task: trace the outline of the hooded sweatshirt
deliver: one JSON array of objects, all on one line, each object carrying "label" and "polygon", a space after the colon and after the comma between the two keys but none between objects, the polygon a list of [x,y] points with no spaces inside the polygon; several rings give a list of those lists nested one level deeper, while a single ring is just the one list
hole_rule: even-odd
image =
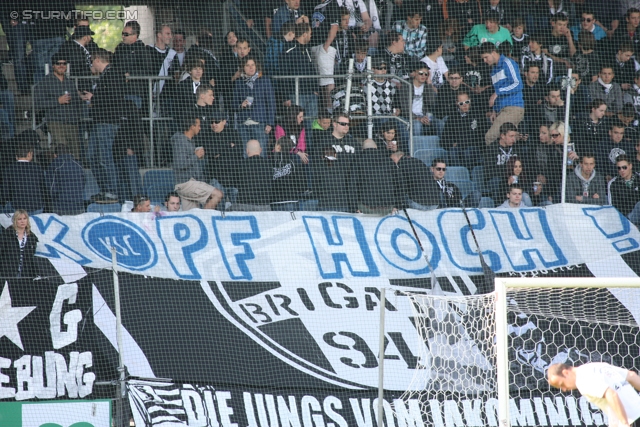
[{"label": "hooded sweatshirt", "polygon": [[[594,169],[588,179],[583,177],[580,164],[575,169],[573,174],[568,174],[567,181],[567,202],[572,203],[578,203],[598,205],[603,205],[607,203],[606,192],[606,185],[603,175],[597,174]],[[576,200],[576,196],[582,196],[582,201]],[[593,198],[596,193],[600,198]]]}]

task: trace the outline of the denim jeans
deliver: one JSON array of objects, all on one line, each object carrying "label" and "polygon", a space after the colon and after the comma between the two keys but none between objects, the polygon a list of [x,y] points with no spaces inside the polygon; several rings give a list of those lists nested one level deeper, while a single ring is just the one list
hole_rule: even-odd
[{"label": "denim jeans", "polygon": [[[430,125],[424,125],[418,120],[413,120],[413,136],[434,135],[438,135],[439,126],[439,122],[443,123],[440,119],[433,118]],[[442,129],[444,126],[444,124],[441,124]]]},{"label": "denim jeans", "polygon": [[116,193],[117,189],[117,176],[112,151],[113,145],[119,125],[103,123],[99,123],[94,125],[93,129],[90,136],[87,157],[91,169],[102,192]]},{"label": "denim jeans", "polygon": [[254,139],[258,140],[262,149],[261,157],[266,157],[268,153],[267,152],[267,147],[269,135],[264,130],[265,125],[261,123],[257,125],[249,125],[239,124],[238,129],[245,148],[245,158],[246,156],[246,146],[248,141]]},{"label": "denim jeans", "polygon": [[15,133],[15,119],[16,121],[15,107],[14,94],[9,90],[0,91],[0,103],[2,106],[2,110],[6,111],[6,120],[8,125],[9,131],[9,138],[13,137]]},{"label": "denim jeans", "polygon": [[34,70],[34,84],[38,83],[45,77],[45,64],[49,64],[50,72],[52,72],[51,63],[52,56],[57,53],[60,47],[64,42],[64,37],[56,37],[54,38],[44,39],[32,41],[33,53],[35,59]]},{"label": "denim jeans", "polygon": [[438,205],[431,205],[429,206],[420,204],[410,199],[407,199],[408,201],[409,208],[418,210],[427,211],[437,209]]},{"label": "denim jeans", "polygon": [[630,221],[637,226],[640,224],[640,202],[636,203],[636,204],[633,209],[627,216]]},{"label": "denim jeans", "polygon": [[142,181],[139,169],[137,155],[127,155],[118,161],[117,165],[118,171],[118,179],[117,181],[118,193],[119,198],[125,200],[133,200],[134,195],[143,194]]},{"label": "denim jeans", "polygon": [[15,26],[11,26],[8,20],[2,20],[2,28],[6,34],[10,57],[13,62],[16,81],[18,91],[24,94],[30,94],[29,81],[26,69],[26,47],[29,36],[29,25],[20,23]]}]

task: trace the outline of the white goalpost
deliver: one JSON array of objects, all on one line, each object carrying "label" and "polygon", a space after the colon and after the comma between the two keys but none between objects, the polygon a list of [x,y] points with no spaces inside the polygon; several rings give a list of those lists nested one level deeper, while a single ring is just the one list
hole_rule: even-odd
[{"label": "white goalpost", "polygon": [[[426,344],[408,391],[400,398],[407,404],[419,404],[425,420],[439,424],[435,418],[442,416],[446,425],[484,425],[501,427],[547,425],[605,425],[606,420],[599,411],[578,394],[566,393],[550,388],[546,381],[546,369],[553,363],[583,364],[589,362],[606,362],[628,369],[640,370],[640,278],[557,278],[497,278],[495,291],[491,294],[466,296],[431,295],[424,293],[405,293],[412,304],[418,339]],[[442,415],[433,410],[441,402]],[[469,409],[482,406],[482,411]]]}]

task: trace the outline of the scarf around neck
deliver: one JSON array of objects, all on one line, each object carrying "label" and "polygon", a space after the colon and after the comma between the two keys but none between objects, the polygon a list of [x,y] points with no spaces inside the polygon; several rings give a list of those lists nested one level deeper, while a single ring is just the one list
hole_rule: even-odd
[{"label": "scarf around neck", "polygon": [[613,83],[605,84],[600,77],[598,77],[597,82],[604,87],[605,93],[607,93],[608,94],[611,89]]},{"label": "scarf around neck", "polygon": [[244,79],[245,84],[251,89],[253,89],[255,83],[260,76],[260,74],[261,73],[257,72],[252,76],[245,76]]}]

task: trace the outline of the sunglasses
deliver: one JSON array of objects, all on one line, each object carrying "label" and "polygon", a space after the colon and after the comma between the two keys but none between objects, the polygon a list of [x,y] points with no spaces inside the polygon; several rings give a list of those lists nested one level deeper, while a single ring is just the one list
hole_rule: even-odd
[{"label": "sunglasses", "polygon": [[429,75],[429,72],[418,71],[417,74],[420,75]]},{"label": "sunglasses", "polygon": [[556,134],[551,134],[550,136],[553,138],[559,137],[561,135],[558,133]]},{"label": "sunglasses", "polygon": [[67,64],[68,63],[63,61],[59,61],[55,63],[55,65],[62,66],[66,66]]},{"label": "sunglasses", "polygon": [[344,127],[349,126],[350,126],[350,123],[344,122],[335,122],[339,125]]},{"label": "sunglasses", "polygon": [[434,169],[437,171],[446,171],[447,168],[445,167],[435,167]]},{"label": "sunglasses", "polygon": [[385,66],[379,66],[374,68],[377,70],[385,70],[388,68]]},{"label": "sunglasses", "polygon": [[583,22],[587,22],[589,23],[593,21],[593,19],[591,18],[582,18],[581,21]]},{"label": "sunglasses", "polygon": [[133,35],[133,33],[123,32],[120,34],[124,37],[127,37]]},{"label": "sunglasses", "polygon": [[627,170],[628,168],[628,166],[624,165],[626,166],[619,166],[618,165],[617,170]]},{"label": "sunglasses", "polygon": [[456,103],[459,105],[457,106],[463,106],[469,104],[470,104],[470,100],[466,100],[466,101]]}]

